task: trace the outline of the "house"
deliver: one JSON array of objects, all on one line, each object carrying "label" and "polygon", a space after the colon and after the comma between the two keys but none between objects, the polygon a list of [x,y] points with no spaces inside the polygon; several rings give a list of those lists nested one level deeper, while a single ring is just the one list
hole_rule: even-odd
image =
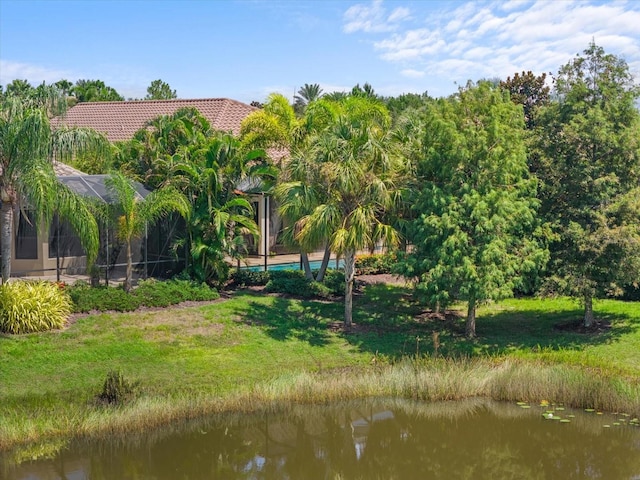
[{"label": "house", "polygon": [[[69,109],[65,116],[53,119],[51,123],[54,128],[59,126],[88,127],[102,133],[112,142],[129,140],[151,120],[159,116],[172,114],[182,108],[192,107],[198,110],[209,122],[214,129],[239,135],[242,120],[257,108],[234,100],[221,98],[209,99],[186,99],[80,103]],[[81,247],[72,239],[73,235],[62,227],[52,228],[49,233],[43,234],[38,231],[46,231],[30,224],[28,220],[19,215],[15,241],[12,247],[12,271],[21,275],[35,275],[59,269],[61,255],[65,260],[67,269],[70,264],[81,266]],[[256,242],[254,253],[260,256],[267,256],[269,252],[269,245],[275,243],[275,235],[270,235],[270,211],[269,198],[265,195],[255,195],[252,199],[262,240]],[[57,177],[63,182],[80,193],[87,192],[87,187],[85,180],[92,182],[89,176],[61,163],[55,163]]]},{"label": "house", "polygon": [[166,115],[171,115],[181,108],[193,107],[199,111],[209,122],[214,129],[239,135],[242,120],[257,108],[234,100],[221,98],[210,99],[186,99],[103,102],[92,102],[80,103],[70,108],[64,117],[58,117],[51,122],[53,127],[61,125],[83,127],[88,127],[105,134],[108,140],[112,142],[123,141],[131,139],[137,131],[144,127],[147,122],[159,116]]},{"label": "house", "polygon": [[[51,225],[36,225],[30,218],[28,206],[24,206],[13,216],[17,221],[14,241],[12,245],[12,275],[29,276],[49,275],[62,269],[70,274],[86,271],[86,260],[84,251],[77,237],[66,222],[54,217]],[[74,168],[54,160],[53,167],[59,181],[77,193],[107,203],[111,201],[105,182],[107,175],[88,175]],[[136,195],[140,198],[145,197],[149,192],[140,184],[136,182]]]}]

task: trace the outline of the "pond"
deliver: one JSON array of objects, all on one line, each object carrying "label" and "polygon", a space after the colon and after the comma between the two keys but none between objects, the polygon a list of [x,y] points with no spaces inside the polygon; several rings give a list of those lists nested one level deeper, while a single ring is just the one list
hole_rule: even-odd
[{"label": "pond", "polygon": [[[370,400],[322,407],[297,406],[284,413],[271,412],[247,415],[229,415],[194,421],[143,434],[106,440],[34,446],[30,449],[5,453],[1,457],[0,478],[11,480],[242,479],[584,479],[640,479],[640,430],[638,420],[624,414],[575,411],[556,406],[504,404],[481,399],[429,404],[394,400]],[[23,460],[51,448],[50,459]]]}]

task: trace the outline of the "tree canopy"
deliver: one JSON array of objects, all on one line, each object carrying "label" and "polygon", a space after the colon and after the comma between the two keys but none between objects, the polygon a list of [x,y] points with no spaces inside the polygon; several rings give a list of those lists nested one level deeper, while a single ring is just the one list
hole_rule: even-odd
[{"label": "tree canopy", "polygon": [[292,228],[299,245],[312,247],[327,242],[329,249],[345,258],[345,327],[350,328],[352,321],[352,301],[356,251],[369,249],[379,241],[387,245],[395,245],[398,239],[394,228],[385,222],[385,213],[393,206],[396,187],[394,182],[397,169],[397,158],[391,154],[390,116],[384,105],[368,96],[349,96],[338,102],[322,99],[308,105],[303,123],[310,121],[313,127],[303,142],[298,143],[291,160],[285,167],[285,182],[276,187],[276,196],[281,202],[280,213],[294,221]]},{"label": "tree canopy", "polygon": [[150,85],[147,89],[147,95],[145,96],[145,100],[166,100],[173,99],[177,98],[176,90],[172,90],[169,84],[159,79],[156,80],[152,81]]},{"label": "tree canopy", "polygon": [[547,105],[550,100],[550,87],[546,85],[546,73],[536,76],[530,71],[520,73],[515,73],[513,77],[508,77],[506,81],[500,81],[499,87],[509,91],[513,102],[518,105],[522,105],[525,120],[525,124],[528,129],[532,129],[535,125],[535,117],[538,108]]},{"label": "tree canopy", "polygon": [[92,102],[115,101],[123,101],[124,97],[119,94],[113,87],[108,86],[101,80],[91,80],[79,79],[74,85],[71,90],[72,94],[76,98],[78,102]]},{"label": "tree canopy", "polygon": [[536,225],[536,181],[528,175],[521,111],[498,89],[485,82],[476,85],[470,84],[456,95],[430,103],[423,112],[421,141],[415,144],[419,151],[413,153],[417,161],[414,188],[419,189],[414,207],[417,216],[410,227],[410,239],[415,247],[400,268],[405,275],[417,280],[416,292],[435,308],[442,308],[457,300],[467,301],[466,334],[471,337],[476,336],[475,313],[478,303],[509,297],[522,281],[523,276],[544,261],[544,250],[539,248],[533,235]]},{"label": "tree canopy", "polygon": [[550,274],[546,286],[548,292],[572,295],[582,299],[585,306],[584,325],[593,326],[592,297],[620,292],[622,286],[637,281],[640,268],[640,115],[635,103],[640,96],[640,88],[635,84],[626,62],[611,54],[606,54],[602,48],[592,43],[583,53],[561,68],[556,79],[554,95],[558,98],[541,112],[535,138],[540,160],[537,174],[541,180],[542,216],[553,225],[556,236],[551,246]]}]

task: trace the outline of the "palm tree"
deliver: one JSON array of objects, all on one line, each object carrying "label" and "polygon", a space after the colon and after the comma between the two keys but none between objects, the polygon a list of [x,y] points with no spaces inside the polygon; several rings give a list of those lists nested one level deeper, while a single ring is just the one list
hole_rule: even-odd
[{"label": "palm tree", "polygon": [[131,244],[134,239],[139,238],[144,234],[145,226],[153,223],[172,212],[177,212],[184,217],[189,217],[190,207],[188,201],[181,193],[171,188],[163,188],[155,190],[143,199],[139,198],[131,181],[119,172],[113,172],[106,182],[106,186],[114,198],[118,219],[117,220],[116,235],[118,239],[126,244],[127,263],[124,286],[125,291],[130,291],[132,284],[132,253]]},{"label": "palm tree", "polygon": [[228,134],[219,134],[198,146],[184,149],[176,155],[176,161],[166,183],[177,187],[190,199],[192,215],[190,224],[187,228],[188,232],[192,262],[191,266],[192,272],[199,280],[213,283],[226,280],[227,263],[225,257],[240,259],[246,255],[245,235],[257,236],[260,232],[253,218],[253,209],[244,194],[236,189],[244,179],[260,179],[268,185],[269,180],[275,177],[274,169],[264,165],[265,152],[261,150],[244,151],[239,140]]},{"label": "palm tree", "polygon": [[243,148],[248,149],[258,148],[281,152],[291,148],[295,140],[295,135],[300,125],[293,108],[285,96],[273,92],[268,98],[262,109],[256,111],[247,116],[242,122],[240,135]]},{"label": "palm tree", "polygon": [[[280,184],[277,190],[283,202],[281,208],[284,214],[302,213],[295,223],[295,235],[301,245],[315,245],[327,239],[330,249],[345,258],[345,327],[350,328],[352,321],[352,298],[355,273],[355,255],[358,250],[368,248],[380,241],[387,245],[397,244],[398,236],[394,228],[385,222],[385,214],[392,208],[398,187],[394,183],[399,164],[390,151],[390,117],[385,107],[372,98],[351,96],[339,102],[325,107],[324,112],[332,112],[336,115],[322,128],[310,135],[303,161],[289,163],[287,167],[290,177],[297,180]],[[306,172],[304,181],[294,170]]]},{"label": "palm tree", "polygon": [[294,96],[294,109],[297,115],[301,116],[303,115],[308,104],[313,102],[319,99],[323,96],[323,91],[319,84],[307,84],[305,83],[303,87],[298,90],[297,95]]},{"label": "palm tree", "polygon": [[32,211],[36,224],[49,224],[54,212],[67,219],[79,237],[86,251],[89,263],[95,258],[98,250],[99,236],[97,223],[86,204],[76,195],[56,180],[52,159],[65,160],[77,153],[91,149],[105,151],[106,139],[90,129],[66,128],[51,129],[48,113],[63,110],[67,102],[53,89],[48,89],[46,97],[24,100],[10,95],[4,99],[0,108],[0,222],[1,267],[2,282],[8,281],[11,271],[11,242],[13,237],[14,213],[21,205]]},{"label": "palm tree", "polygon": [[[286,98],[279,94],[271,94],[263,109],[248,116],[243,123],[241,131],[242,141],[245,146],[252,146],[287,153],[279,163],[281,170],[279,182],[286,184],[292,182],[309,182],[305,175],[313,169],[308,170],[306,165],[308,141],[312,133],[326,127],[336,116],[336,103],[317,99],[308,104],[303,118],[297,118],[293,109]],[[303,194],[316,195],[314,189],[288,190],[277,187],[274,192],[278,201],[286,203],[283,207],[278,209],[280,213],[291,224],[284,229],[284,242],[299,247],[305,275],[309,280],[313,279],[307,253],[324,246],[325,253],[316,281],[322,281],[330,256],[331,251],[326,239],[301,242],[295,234],[295,222],[303,215],[309,213],[312,206],[309,202],[312,197],[304,197]],[[320,96],[319,86],[316,92]]]},{"label": "palm tree", "polygon": [[175,154],[189,147],[200,146],[211,133],[210,123],[194,108],[187,107],[178,110],[171,115],[163,115],[152,119],[146,123],[145,127],[137,131],[132,139],[120,145],[118,168],[129,176],[143,183],[147,188],[154,189],[161,185],[170,173]]}]

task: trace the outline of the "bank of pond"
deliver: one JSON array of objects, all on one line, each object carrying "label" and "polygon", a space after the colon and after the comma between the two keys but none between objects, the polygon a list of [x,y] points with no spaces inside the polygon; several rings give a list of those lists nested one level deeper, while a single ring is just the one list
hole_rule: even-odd
[{"label": "bank of pond", "polygon": [[[147,309],[124,313],[102,312],[78,317],[64,330],[21,335],[0,335],[0,477],[9,479],[92,478],[312,478],[324,471],[324,478],[502,478],[513,468],[510,478],[573,478],[563,472],[520,466],[528,436],[541,438],[532,461],[540,465],[572,456],[579,468],[607,473],[600,478],[632,478],[633,464],[625,455],[638,459],[637,417],[640,413],[640,302],[600,301],[595,305],[599,328],[587,332],[579,329],[581,306],[568,299],[514,299],[483,307],[478,314],[478,339],[464,337],[464,316],[455,310],[435,314],[426,310],[400,286],[368,285],[355,299],[353,329],[341,328],[341,302],[260,293],[249,289],[226,294],[224,299],[180,307]],[[456,454],[462,459],[489,455],[483,449],[492,448],[498,471],[488,463],[459,463],[442,452],[459,443],[467,446]],[[417,457],[394,465],[386,453],[370,453],[388,444],[390,451],[415,449]],[[192,437],[205,441],[170,461],[173,442],[190,445]],[[525,435],[522,441],[503,433],[502,417]],[[258,425],[284,425],[293,419],[295,427],[283,427],[282,437]],[[359,418],[376,419],[364,436],[358,436]],[[569,447],[563,436],[573,430],[581,446]],[[266,432],[263,440],[247,438],[246,428]],[[612,464],[593,460],[615,449]],[[303,475],[297,464],[315,464],[317,469]],[[449,408],[438,423],[418,426]],[[233,441],[228,445],[210,445],[214,437]],[[214,474],[207,476],[190,463],[201,464]],[[165,461],[166,476],[153,473]],[[323,443],[333,438],[342,439],[338,446]],[[446,437],[460,429],[461,440]],[[287,452],[274,453],[275,445],[281,445]],[[291,428],[298,443],[290,446]],[[377,437],[386,430],[393,432],[391,437]],[[438,458],[427,457],[428,450],[436,452]],[[169,470],[172,461],[180,470]],[[415,470],[404,470],[413,461]],[[144,450],[149,457],[135,457]]]},{"label": "bank of pond", "polygon": [[91,440],[56,440],[2,454],[2,478],[9,480],[117,480],[140,478],[169,479],[245,479],[249,478],[306,479],[383,479],[464,478],[483,479],[608,478],[612,479],[637,478],[640,473],[640,429],[637,418],[625,413],[608,413],[595,410],[572,409],[546,401],[510,403],[473,398],[459,401],[432,402],[392,399],[364,399],[319,406],[291,405],[285,409],[273,406],[254,413],[217,415],[180,422],[143,432],[109,436]]}]

